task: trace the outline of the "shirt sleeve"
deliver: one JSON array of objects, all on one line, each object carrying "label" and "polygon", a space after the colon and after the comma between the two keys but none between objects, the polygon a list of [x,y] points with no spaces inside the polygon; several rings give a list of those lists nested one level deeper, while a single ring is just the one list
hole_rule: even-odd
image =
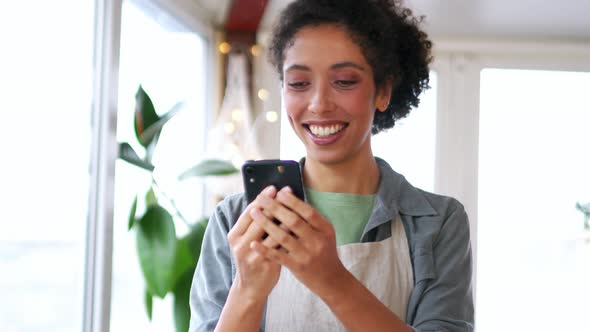
[{"label": "shirt sleeve", "polygon": [[436,331],[471,332],[474,328],[474,315],[472,291],[472,259],[468,218],[464,208],[459,202],[455,200],[455,207],[449,207],[450,212],[444,222],[437,238],[434,242],[432,255],[436,273],[435,277],[424,290],[422,298],[418,306],[412,328],[418,332]]},{"label": "shirt sleeve", "polygon": [[205,331],[213,331],[217,324],[229,292],[232,281],[232,265],[231,254],[227,238],[230,227],[227,217],[223,212],[222,207],[218,206],[210,219],[206,229],[202,245],[200,258],[194,274],[190,295],[190,305],[191,315],[189,332]]}]

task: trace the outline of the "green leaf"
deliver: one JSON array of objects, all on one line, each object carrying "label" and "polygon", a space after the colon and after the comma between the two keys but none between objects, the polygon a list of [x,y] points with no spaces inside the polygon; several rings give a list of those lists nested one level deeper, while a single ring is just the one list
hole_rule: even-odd
[{"label": "green leaf", "polygon": [[192,270],[196,267],[199,257],[204,234],[208,219],[204,218],[193,226],[192,227],[190,232],[177,241],[177,248],[174,267],[174,279],[176,283],[186,271]]},{"label": "green leaf", "polygon": [[143,217],[136,224],[137,230],[137,249],[141,268],[145,278],[148,289],[153,295],[163,298],[173,285],[173,269],[175,260],[176,248],[176,238],[175,229],[172,216],[162,207],[158,205],[152,205],[147,210]]},{"label": "green leaf", "polygon": [[148,318],[151,322],[152,318],[153,308],[153,296],[147,288],[145,291],[145,295],[144,302],[146,311]]},{"label": "green leaf", "polygon": [[131,210],[129,216],[128,226],[128,230],[129,230],[133,227],[135,220],[135,216],[136,214],[138,199],[136,195],[132,204]]},{"label": "green leaf", "polygon": [[151,141],[146,141],[142,139],[142,135],[143,136],[147,128],[148,128],[161,119],[156,112],[154,106],[150,97],[144,90],[141,85],[140,85],[136,93],[135,118],[134,124],[136,137],[142,146],[147,147]]},{"label": "green leaf", "polygon": [[193,167],[183,173],[179,177],[179,179],[182,180],[195,176],[199,177],[208,176],[216,176],[231,175],[240,171],[234,167],[232,163],[222,160],[209,159],[202,161]]},{"label": "green leaf", "polygon": [[153,205],[157,205],[158,203],[158,202],[157,198],[153,189],[153,187],[150,187],[150,188],[146,194],[145,199],[146,203],[146,207],[149,207]]},{"label": "green leaf", "polygon": [[576,207],[578,210],[586,215],[590,215],[590,203],[583,204],[583,205],[578,202],[576,203]]},{"label": "green leaf", "polygon": [[131,164],[151,172],[154,170],[154,166],[150,163],[146,162],[140,158],[130,144],[124,142],[119,144],[119,158]]},{"label": "green leaf", "polygon": [[194,273],[194,269],[192,269],[184,273],[174,289],[173,293],[174,295],[174,317],[176,332],[187,332],[189,327],[190,319],[190,307],[189,302],[190,294],[190,290]]},{"label": "green leaf", "polygon": [[144,131],[140,136],[140,141],[143,146],[147,146],[151,143],[157,141],[157,138],[162,130],[165,124],[177,114],[181,110],[184,105],[184,102],[180,102],[175,105],[165,114],[157,121],[146,127]]}]

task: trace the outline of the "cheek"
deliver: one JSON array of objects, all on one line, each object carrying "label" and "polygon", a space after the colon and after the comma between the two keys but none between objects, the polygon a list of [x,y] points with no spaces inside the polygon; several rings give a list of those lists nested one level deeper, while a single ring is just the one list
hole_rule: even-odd
[{"label": "cheek", "polygon": [[301,116],[304,110],[305,102],[301,96],[294,96],[288,93],[282,95],[284,108],[290,118],[296,119]]},{"label": "cheek", "polygon": [[346,104],[350,106],[350,112],[357,116],[365,115],[369,115],[373,113],[375,108],[375,104],[373,99],[374,99],[372,94],[365,91],[357,91],[360,92],[348,96],[346,100]]}]

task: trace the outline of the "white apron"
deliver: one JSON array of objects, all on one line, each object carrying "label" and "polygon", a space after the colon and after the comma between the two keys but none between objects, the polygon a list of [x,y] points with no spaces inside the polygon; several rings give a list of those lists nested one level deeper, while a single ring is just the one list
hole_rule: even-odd
[{"label": "white apron", "polygon": [[[378,242],[362,243],[356,243],[339,246],[337,250],[340,259],[346,268],[385,305],[397,315],[401,320],[405,322],[408,299],[413,288],[413,275],[409,249],[403,225],[399,216],[391,224],[392,237]],[[321,299],[309,290],[295,278],[288,269],[282,267],[279,281],[269,296],[267,304],[265,326],[266,331],[345,331],[344,327]]]}]

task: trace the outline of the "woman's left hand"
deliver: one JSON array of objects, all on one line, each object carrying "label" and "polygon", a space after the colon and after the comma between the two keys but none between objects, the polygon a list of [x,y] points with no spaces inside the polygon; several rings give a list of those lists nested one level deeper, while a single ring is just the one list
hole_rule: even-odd
[{"label": "woman's left hand", "polygon": [[[254,209],[250,212],[254,222],[269,234],[265,240],[252,242],[251,247],[264,256],[288,268],[295,277],[320,297],[329,296],[329,291],[341,281],[345,280],[349,273],[340,260],[337,254],[335,232],[332,224],[313,207],[294,196],[289,188],[284,188],[278,192],[275,198],[263,197],[258,205],[267,213],[263,213],[258,209]],[[269,214],[281,222],[280,227],[264,214]]]}]

